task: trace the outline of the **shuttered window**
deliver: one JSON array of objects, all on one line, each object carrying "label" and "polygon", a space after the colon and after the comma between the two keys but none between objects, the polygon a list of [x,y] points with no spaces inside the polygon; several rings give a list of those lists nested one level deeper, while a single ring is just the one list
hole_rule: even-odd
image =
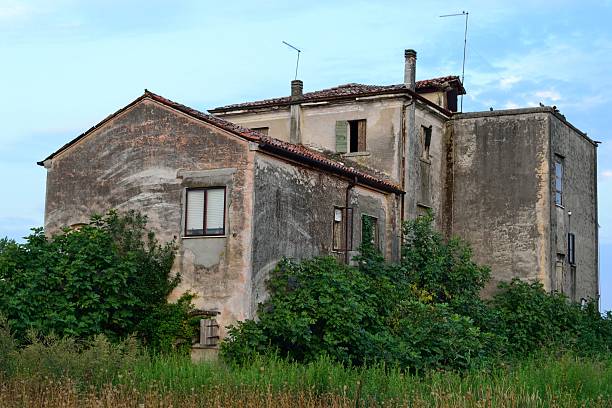
[{"label": "shuttered window", "polygon": [[197,236],[224,235],[225,215],[225,188],[219,188],[193,189],[187,189],[185,230],[186,236]]},{"label": "shuttered window", "polygon": [[347,150],[348,121],[337,121],[335,126],[336,144],[336,153],[345,153],[349,150]]}]

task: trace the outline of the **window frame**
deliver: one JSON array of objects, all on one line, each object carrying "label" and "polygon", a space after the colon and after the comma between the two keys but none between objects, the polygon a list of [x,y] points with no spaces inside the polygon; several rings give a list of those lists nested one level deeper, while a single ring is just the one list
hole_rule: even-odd
[{"label": "window frame", "polygon": [[361,213],[361,241],[363,245],[363,239],[364,233],[363,228],[364,224],[364,220],[367,216],[372,222],[372,225],[374,229],[374,233],[372,238],[373,240],[372,244],[376,249],[381,250],[381,246],[379,222],[379,218],[375,216],[365,213]]},{"label": "window frame", "polygon": [[[354,212],[352,207],[333,206],[332,231],[332,252],[345,253],[353,250],[353,232],[354,228],[353,221],[353,214]],[[340,227],[340,242],[342,245],[336,247],[336,228]],[[342,217],[340,221],[335,221],[335,214],[336,210],[340,210]]]},{"label": "window frame", "polygon": [[[227,186],[211,186],[209,187],[200,187],[186,188],[185,191],[184,227],[184,237],[218,237],[226,235],[226,220],[227,216],[226,212],[227,194]],[[223,225],[221,233],[207,233],[207,214],[208,194],[208,190],[223,190]],[[203,220],[203,234],[190,234],[187,227],[188,217],[188,197],[190,191],[204,191]]]},{"label": "window frame", "polygon": [[[355,119],[353,120],[347,120],[347,150],[346,148],[348,154],[355,153],[360,153],[367,152],[367,119]],[[356,146],[353,146],[353,133],[351,129],[353,126],[357,131],[355,138]],[[363,131],[360,134],[360,128]],[[351,150],[355,147],[355,150]],[[361,146],[364,149],[360,149]]]},{"label": "window frame", "polygon": [[570,265],[575,266],[576,264],[576,253],[575,234],[573,233],[568,233],[568,250],[568,254],[567,258]]},{"label": "window frame", "polygon": [[[564,179],[565,171],[564,158],[559,155],[555,155],[554,162],[554,195],[555,205],[562,207],[564,206],[564,199],[563,195],[564,191]],[[561,170],[561,174],[559,177],[557,174],[557,166],[559,166]],[[560,181],[560,189],[557,188],[557,184],[558,178]],[[560,198],[557,201],[557,195]]]}]

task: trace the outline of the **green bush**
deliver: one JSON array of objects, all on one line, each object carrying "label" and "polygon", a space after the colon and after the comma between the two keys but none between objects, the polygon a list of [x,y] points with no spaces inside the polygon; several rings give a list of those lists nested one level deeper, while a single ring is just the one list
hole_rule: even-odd
[{"label": "green bush", "polygon": [[298,362],[311,362],[323,356],[346,365],[376,364],[380,362],[409,371],[423,371],[431,369],[463,370],[517,357],[524,357],[544,348],[559,350],[572,349],[585,354],[606,353],[612,350],[612,316],[603,317],[597,312],[594,301],[584,310],[561,295],[544,291],[541,285],[524,283],[518,280],[500,285],[500,291],[491,302],[481,301],[479,294],[489,278],[489,269],[472,262],[469,245],[457,238],[446,239],[433,229],[431,214],[405,224],[402,256],[399,263],[387,263],[371,243],[366,224],[360,254],[354,260],[354,267],[341,264],[333,257],[317,258],[300,262],[284,260],[271,273],[268,282],[269,299],[258,308],[258,319],[241,322],[229,329],[229,337],[222,343],[221,353],[226,361],[242,364],[252,361],[260,354],[274,353]]},{"label": "green bush", "polygon": [[[46,236],[41,229],[35,229],[23,245],[5,239],[0,242],[0,312],[6,315],[17,339],[21,342],[26,341],[26,334],[30,329],[42,334],[54,333],[60,337],[68,336],[80,339],[87,339],[102,333],[112,340],[121,339],[139,331],[145,342],[155,348],[168,342],[154,337],[162,332],[166,338],[169,330],[154,330],[153,326],[167,324],[165,319],[171,310],[175,320],[186,319],[187,309],[183,303],[173,309],[165,300],[179,281],[179,276],[171,277],[170,272],[174,259],[175,243],[159,244],[154,234],[146,229],[147,218],[133,211],[122,215],[112,211],[103,216],[94,216],[89,224],[77,230],[67,229],[51,237]],[[191,338],[182,325],[176,335]],[[185,312],[178,318],[177,312]]]},{"label": "green bush", "polygon": [[612,350],[612,321],[610,313],[603,318],[596,308],[597,303],[593,300],[583,309],[579,304],[570,302],[565,295],[555,292],[547,293],[540,282],[528,283],[515,278],[510,282],[500,283],[499,290],[490,303],[500,320],[495,330],[508,339],[509,352],[516,355],[527,355],[541,348],[572,349],[580,353],[605,353]]},{"label": "green bush", "polygon": [[317,258],[300,262],[284,260],[272,271],[268,281],[269,299],[258,308],[258,321],[241,322],[229,329],[229,339],[222,343],[221,352],[225,359],[234,363],[243,363],[262,353],[275,352],[292,360],[310,362],[325,354],[334,361],[352,365],[372,364],[382,362],[412,370],[435,368],[461,369],[481,364],[494,347],[490,345],[498,337],[482,332],[469,317],[457,315],[449,305],[440,301],[439,294],[445,293],[447,298],[465,298],[477,291],[479,282],[464,290],[458,287],[462,272],[481,277],[489,271],[469,262],[469,255],[464,246],[446,243],[440,236],[433,233],[430,217],[410,224],[406,228],[413,238],[413,245],[419,245],[429,237],[438,257],[428,266],[431,271],[437,268],[438,280],[448,286],[447,276],[456,275],[454,284],[443,290],[418,280],[415,271],[416,247],[412,253],[405,249],[405,253],[413,258],[399,264],[387,263],[372,244],[367,234],[370,229],[366,225],[360,255],[354,259],[356,266],[347,266],[330,257]]}]

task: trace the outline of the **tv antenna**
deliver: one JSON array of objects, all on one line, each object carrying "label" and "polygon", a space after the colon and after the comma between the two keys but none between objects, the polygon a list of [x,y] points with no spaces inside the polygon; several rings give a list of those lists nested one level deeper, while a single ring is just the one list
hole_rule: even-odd
[{"label": "tv antenna", "polygon": [[[465,21],[464,42],[463,53],[462,70],[462,74],[461,81],[463,86],[465,87],[464,82],[465,68],[466,54],[467,38],[468,24],[468,20],[469,12],[463,11],[460,13],[450,14],[438,16],[441,18],[457,16],[465,16]],[[460,111],[462,112],[463,104],[463,93],[461,99]]]},{"label": "tv antenna", "polygon": [[293,79],[297,79],[297,75],[298,71],[299,61],[301,50],[285,41],[282,41],[282,44],[283,43],[289,47],[297,51],[297,59],[295,71],[295,78]]}]

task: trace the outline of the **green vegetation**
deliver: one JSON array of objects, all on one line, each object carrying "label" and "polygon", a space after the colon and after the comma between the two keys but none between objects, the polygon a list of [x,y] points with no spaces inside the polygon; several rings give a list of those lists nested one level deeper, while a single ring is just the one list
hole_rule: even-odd
[{"label": "green vegetation", "polygon": [[323,356],[345,365],[371,365],[380,363],[412,372],[425,372],[432,369],[459,370],[490,367],[519,358],[524,358],[543,349],[558,351],[572,350],[581,355],[608,354],[612,348],[612,315],[602,317],[595,308],[595,302],[585,309],[557,293],[546,293],[539,283],[527,283],[517,280],[502,285],[498,294],[489,303],[479,299],[479,293],[489,279],[489,270],[472,262],[470,248],[458,238],[446,240],[433,229],[430,215],[405,224],[401,262],[386,263],[366,236],[355,266],[342,265],[331,256],[298,262],[283,260],[271,274],[268,286],[270,297],[258,310],[258,321],[243,321],[230,329],[230,338],[222,344],[222,355],[227,361],[237,364],[247,364],[259,355],[272,353],[295,362],[312,362]]},{"label": "green vegetation", "polygon": [[28,333],[51,334],[85,340],[102,333],[114,342],[135,333],[144,343],[155,350],[170,351],[182,339],[188,339],[187,348],[195,331],[188,319],[191,296],[186,294],[177,304],[168,304],[166,298],[179,282],[179,276],[171,277],[170,272],[174,258],[174,243],[160,245],[152,232],[146,230],[146,217],[131,211],[121,216],[114,211],[102,216],[94,216],[89,224],[77,230],[68,229],[52,237],[46,237],[41,229],[35,229],[23,245],[5,239],[0,241],[0,312],[8,318],[19,343],[36,334]]},{"label": "green vegetation", "polygon": [[608,407],[612,396],[612,357],[580,357],[573,354],[537,354],[512,364],[503,364],[487,370],[468,370],[461,373],[437,370],[417,375],[380,364],[367,367],[347,367],[322,356],[306,364],[269,357],[257,357],[242,367],[227,365],[220,362],[193,364],[188,357],[177,354],[152,355],[141,350],[133,339],[113,344],[101,336],[90,342],[80,345],[71,340],[51,337],[36,339],[25,347],[15,348],[6,324],[0,325],[0,355],[4,359],[0,367],[0,407],[40,406],[61,406],[65,407],[98,406],[133,407],[143,403],[147,406],[208,406],[329,407],[381,406],[446,407]]},{"label": "green vegetation", "polygon": [[0,317],[0,352],[0,406],[79,406],[88,405],[137,406],[316,406],[345,407],[365,406],[516,407],[609,407],[612,396],[612,315],[600,316],[593,302],[583,309],[560,294],[545,292],[540,284],[516,280],[502,285],[493,299],[484,302],[478,296],[489,277],[489,270],[472,262],[470,247],[457,238],[446,240],[433,228],[431,215],[406,224],[400,262],[387,263],[376,249],[365,225],[366,236],[354,266],[342,265],[330,256],[297,262],[283,259],[269,277],[269,299],[260,306],[257,321],[249,320],[235,324],[221,348],[221,362],[193,364],[185,354],[194,332],[190,294],[171,304],[164,300],[180,279],[169,274],[174,257],[174,244],[161,245],[146,229],[146,218],[132,212],[122,216],[112,212],[75,231],[69,230],[50,238],[37,229],[24,244],[0,240]]}]

